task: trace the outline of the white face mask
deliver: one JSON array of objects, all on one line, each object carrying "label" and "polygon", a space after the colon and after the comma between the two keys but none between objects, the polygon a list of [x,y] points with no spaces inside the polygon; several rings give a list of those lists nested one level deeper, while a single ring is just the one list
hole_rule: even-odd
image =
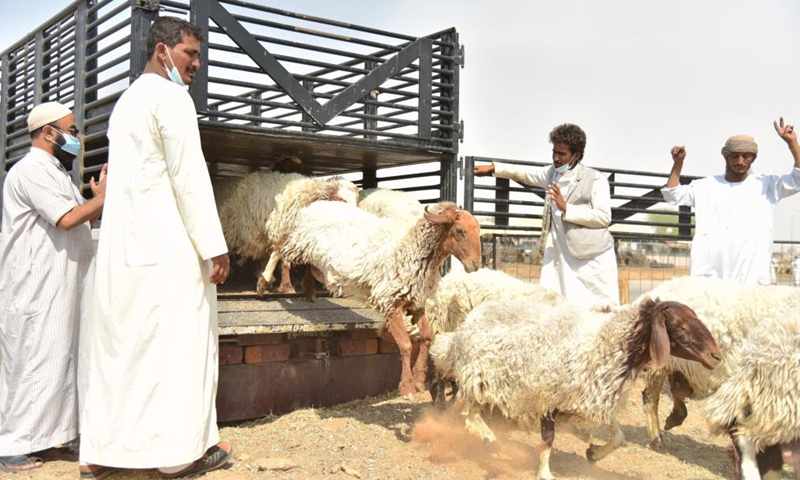
[{"label": "white face mask", "polygon": [[167,71],[170,80],[180,86],[186,86],[172,58],[167,47],[166,52],[172,64],[173,65],[171,69],[167,67],[166,63],[164,63],[164,66]]}]

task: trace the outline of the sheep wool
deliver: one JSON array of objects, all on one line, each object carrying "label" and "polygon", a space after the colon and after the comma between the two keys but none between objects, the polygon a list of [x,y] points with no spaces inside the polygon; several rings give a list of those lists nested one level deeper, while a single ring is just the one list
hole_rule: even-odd
[{"label": "sheep wool", "polygon": [[[409,229],[398,228],[397,220],[379,217],[362,209],[339,202],[318,201],[302,209],[297,217],[295,228],[288,236],[282,254],[289,261],[314,265],[322,272],[326,286],[335,295],[352,295],[367,299],[367,303],[385,315],[400,298],[409,300],[414,307],[421,308],[425,300],[433,291],[440,277],[439,269],[445,257],[437,248],[445,226],[427,221],[424,217],[419,219],[414,227]],[[430,208],[434,213],[448,203],[444,202]]]},{"label": "sheep wool", "polygon": [[713,434],[726,434],[730,425],[736,424],[737,434],[751,439],[758,448],[774,445],[791,443],[800,439],[800,345],[800,336],[796,329],[791,328],[773,328],[768,334],[745,340],[735,347],[739,361],[729,376],[706,402],[703,412]]},{"label": "sheep wool", "polygon": [[539,424],[540,418],[556,409],[562,414],[596,425],[609,425],[625,401],[626,385],[635,377],[626,368],[626,344],[631,337],[638,310],[628,306],[611,313],[592,311],[566,304],[556,307],[545,307],[535,302],[520,300],[516,301],[489,301],[476,308],[454,333],[438,335],[431,353],[437,368],[451,372],[459,385],[459,397],[465,401],[498,410],[507,418],[531,429]]},{"label": "sheep wool", "polygon": [[411,225],[415,224],[424,215],[424,207],[417,199],[407,192],[396,190],[377,188],[375,189],[364,189],[359,192],[359,207],[380,217],[391,218],[401,221],[406,224]]}]

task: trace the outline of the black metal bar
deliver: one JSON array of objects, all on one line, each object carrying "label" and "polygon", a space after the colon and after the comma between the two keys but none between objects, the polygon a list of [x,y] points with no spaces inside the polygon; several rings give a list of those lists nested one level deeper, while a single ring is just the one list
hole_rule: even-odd
[{"label": "black metal bar", "polygon": [[102,16],[91,22],[87,25],[87,29],[92,29],[97,27],[101,24],[125,10],[130,6],[123,3],[106,13]]},{"label": "black metal bar", "polygon": [[[118,31],[127,26],[131,24],[131,18],[126,18],[113,26],[104,30],[102,34],[93,37],[87,41],[87,45],[93,45],[98,43],[104,40]],[[126,36],[119,40],[121,41],[126,38],[130,39],[130,33]]]},{"label": "black metal bar", "polygon": [[[0,56],[0,145],[0,157],[3,161],[2,170],[4,170],[6,165],[6,151],[7,133],[8,127],[6,123],[8,119],[8,108],[9,104],[8,100],[9,88],[9,62],[8,55],[6,54]],[[4,180],[5,176],[2,172],[1,174]],[[0,205],[3,199],[0,196]],[[2,190],[2,186],[0,186],[0,193]],[[0,209],[0,216],[2,211]]]},{"label": "black metal bar", "polygon": [[461,177],[464,181],[464,209],[470,212],[474,212],[474,191],[475,187],[474,176],[474,157],[470,156],[466,156],[464,159],[464,169]]},{"label": "black metal bar", "polygon": [[208,92],[209,82],[208,78],[209,48],[209,21],[210,9],[209,0],[192,0],[190,6],[190,21],[199,28],[204,39],[207,45],[201,47],[200,58],[201,68],[197,70],[189,89],[196,110],[201,112],[207,110],[208,106]]},{"label": "black metal bar", "polygon": [[432,61],[431,57],[432,53],[432,45],[430,39],[421,39],[419,45],[419,103],[418,126],[418,136],[422,139],[430,139],[431,135],[431,101]]},{"label": "black metal bar", "polygon": [[[86,56],[86,61],[91,61],[95,60],[108,53],[124,45],[130,45],[130,35],[129,35],[109,45],[98,51]],[[87,46],[91,47],[96,44],[91,44],[87,41]]]},{"label": "black metal bar", "polygon": [[34,63],[34,90],[33,94],[34,98],[34,106],[40,104],[42,97],[43,67],[43,50],[44,46],[43,41],[43,35],[41,29],[35,33],[34,50],[35,48],[34,54],[35,58]]},{"label": "black metal bar", "polygon": [[129,76],[129,72],[124,71],[116,75],[96,84],[86,88],[86,94],[94,92],[99,89],[117,82],[122,80]]},{"label": "black metal bar", "polygon": [[131,8],[131,29],[130,70],[129,79],[131,83],[142,73],[149,59],[147,58],[146,47],[147,34],[152,23],[155,19],[157,15],[157,11],[145,10],[137,7],[137,0],[129,0],[129,4]]},{"label": "black metal bar", "polygon": [[[84,132],[85,109],[85,94],[86,60],[87,52],[85,48],[75,48],[74,66],[74,94],[73,113],[75,117],[76,125],[81,132]],[[88,30],[88,18],[87,7],[90,0],[83,0],[78,3],[75,15],[75,39],[77,46],[86,45]],[[80,185],[84,168],[84,157],[80,155],[73,160],[71,174],[73,183]]]}]

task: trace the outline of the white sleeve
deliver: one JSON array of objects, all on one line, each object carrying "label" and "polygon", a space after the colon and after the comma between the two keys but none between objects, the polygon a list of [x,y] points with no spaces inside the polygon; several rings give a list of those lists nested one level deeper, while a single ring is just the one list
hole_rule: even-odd
[{"label": "white sleeve", "polygon": [[673,187],[665,187],[661,189],[662,196],[666,202],[672,205],[687,206],[694,206],[694,189],[693,182],[688,185],[680,185]]},{"label": "white sleeve", "polygon": [[156,119],[163,141],[165,158],[174,193],[183,222],[196,249],[202,259],[206,260],[228,252],[217,211],[209,175],[202,149],[194,104],[186,91],[178,95],[165,96],[165,100],[159,104],[156,114]]},{"label": "white sleeve", "polygon": [[547,166],[541,167],[521,167],[508,164],[498,163],[494,163],[495,169],[494,175],[499,178],[504,178],[513,180],[521,184],[536,187],[545,188],[549,172],[552,167]]}]

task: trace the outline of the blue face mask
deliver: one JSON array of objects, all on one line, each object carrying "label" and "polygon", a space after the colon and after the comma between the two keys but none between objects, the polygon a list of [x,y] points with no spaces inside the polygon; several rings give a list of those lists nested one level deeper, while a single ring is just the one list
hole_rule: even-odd
[{"label": "blue face mask", "polygon": [[559,167],[554,167],[557,173],[562,174],[566,172],[570,167],[570,162]]},{"label": "blue face mask", "polygon": [[81,141],[77,138],[71,134],[56,130],[62,137],[64,141],[63,145],[59,143],[51,140],[59,149],[75,157],[80,154],[81,146]]},{"label": "blue face mask", "polygon": [[166,49],[166,52],[172,64],[172,68],[167,68],[166,64],[165,62],[164,66],[167,71],[170,80],[180,86],[186,86],[172,58],[170,52],[169,54],[169,49]]}]

